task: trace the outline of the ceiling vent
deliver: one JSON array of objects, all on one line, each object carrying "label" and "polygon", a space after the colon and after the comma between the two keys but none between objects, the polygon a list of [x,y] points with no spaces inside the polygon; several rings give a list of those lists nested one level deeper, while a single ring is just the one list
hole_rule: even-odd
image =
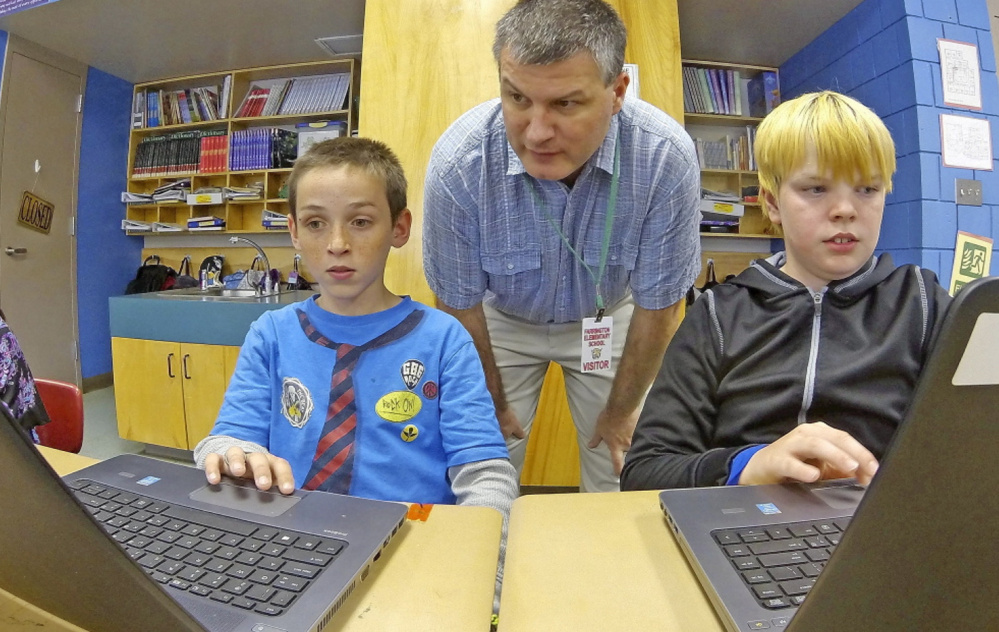
[{"label": "ceiling vent", "polygon": [[362,51],[362,35],[356,35],[336,36],[314,39],[316,43],[333,57],[348,57],[359,56]]}]

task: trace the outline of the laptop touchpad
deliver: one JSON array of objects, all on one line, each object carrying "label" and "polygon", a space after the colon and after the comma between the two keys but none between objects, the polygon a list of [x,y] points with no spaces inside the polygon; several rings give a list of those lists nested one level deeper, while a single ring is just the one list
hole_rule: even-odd
[{"label": "laptop touchpad", "polygon": [[257,490],[252,484],[246,485],[234,484],[227,481],[217,485],[207,485],[189,494],[192,500],[263,516],[272,517],[279,516],[299,502],[302,499],[298,496],[285,496],[277,492],[268,492]]},{"label": "laptop touchpad", "polygon": [[840,485],[825,487],[814,487],[810,491],[817,496],[830,507],[838,509],[851,509],[856,507],[864,495],[866,488],[856,484],[850,485]]}]

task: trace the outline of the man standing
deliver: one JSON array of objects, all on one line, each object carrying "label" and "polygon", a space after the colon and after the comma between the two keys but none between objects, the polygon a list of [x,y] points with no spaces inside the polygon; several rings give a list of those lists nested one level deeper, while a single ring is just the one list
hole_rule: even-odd
[{"label": "man standing", "polygon": [[658,108],[625,96],[629,79],[623,71],[626,29],[615,11],[601,0],[520,0],[497,24],[493,51],[499,67],[501,97],[475,107],[455,121],[435,145],[428,168],[425,192],[424,260],[426,276],[441,308],[457,317],[471,333],[480,354],[501,427],[517,470],[522,470],[528,436],[549,361],[562,365],[571,414],[578,431],[583,491],[617,491],[618,478],[644,398],[681,316],[681,301],[699,271],[699,170],[692,142],[681,126]]}]

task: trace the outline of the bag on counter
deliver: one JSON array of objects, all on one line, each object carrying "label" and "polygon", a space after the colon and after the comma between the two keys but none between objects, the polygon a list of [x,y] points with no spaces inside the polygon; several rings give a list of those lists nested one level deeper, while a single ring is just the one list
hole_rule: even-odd
[{"label": "bag on counter", "polygon": [[202,273],[206,278],[206,287],[217,287],[223,285],[222,270],[224,259],[223,255],[213,255],[207,257],[202,261],[199,272],[199,284]]},{"label": "bag on counter", "polygon": [[174,284],[174,288],[191,288],[199,286],[199,281],[189,273],[191,264],[190,260],[190,256],[185,256],[180,264],[178,274]]},{"label": "bag on counter", "polygon": [[177,277],[176,271],[169,267],[161,264],[159,256],[150,254],[139,268],[134,279],[127,284],[125,295],[161,291],[173,288]]}]

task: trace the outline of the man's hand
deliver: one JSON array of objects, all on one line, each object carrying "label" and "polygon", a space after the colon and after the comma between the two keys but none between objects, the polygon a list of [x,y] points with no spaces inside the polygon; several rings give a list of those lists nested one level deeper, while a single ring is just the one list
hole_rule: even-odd
[{"label": "man's hand", "polygon": [[205,465],[206,478],[210,484],[219,484],[223,474],[235,478],[252,478],[259,490],[266,491],[270,489],[273,481],[282,494],[291,494],[295,487],[294,479],[290,465],[285,459],[264,453],[245,453],[240,447],[231,447],[224,456],[216,453],[206,456]]},{"label": "man's hand", "polygon": [[615,416],[605,408],[598,417],[594,432],[588,444],[590,450],[598,447],[601,441],[605,442],[610,452],[615,476],[620,476],[623,466],[625,454],[630,447],[632,436],[638,421],[640,409],[633,410],[630,415],[623,417]]},{"label": "man's hand", "polygon": [[525,435],[523,428],[512,408],[507,407],[501,411],[498,408],[496,414],[500,427],[501,431],[505,440],[509,440],[512,437],[519,439],[523,439]]},{"label": "man's hand", "polygon": [[773,443],[754,454],[740,475],[739,484],[768,484],[789,481],[812,482],[830,479],[853,477],[862,485],[868,484],[878,469],[878,461],[867,449],[846,432],[832,428],[823,422],[814,422],[800,425]]}]

